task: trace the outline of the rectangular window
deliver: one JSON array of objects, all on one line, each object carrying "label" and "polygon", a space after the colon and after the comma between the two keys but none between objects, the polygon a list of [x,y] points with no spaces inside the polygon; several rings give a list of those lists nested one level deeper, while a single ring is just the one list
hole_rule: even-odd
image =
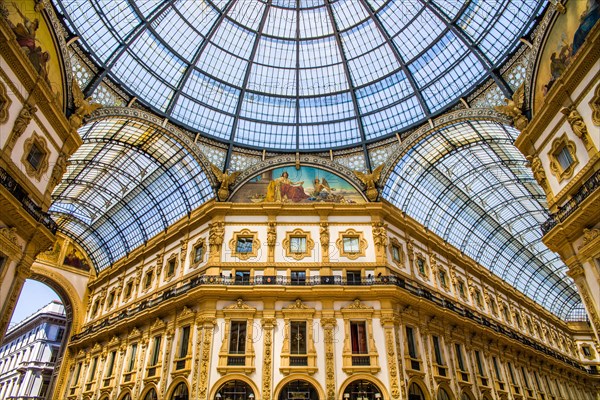
[{"label": "rectangular window", "polygon": [[552,395],[554,394],[547,375],[544,376],[546,384],[546,385],[548,392]]},{"label": "rectangular window", "polygon": [[187,356],[188,352],[189,341],[190,331],[190,326],[186,326],[181,329],[181,336],[179,350],[179,358],[183,358]]},{"label": "rectangular window", "polygon": [[236,271],[235,276],[235,283],[238,284],[249,284],[250,282],[250,272],[248,271]]},{"label": "rectangular window", "polygon": [[303,355],[307,353],[307,345],[306,341],[307,337],[307,326],[306,321],[290,321],[290,336],[291,354]]},{"label": "rectangular window", "polygon": [[417,258],[417,262],[418,270],[421,275],[426,275],[425,262],[426,261],[422,258]]},{"label": "rectangular window", "polygon": [[254,237],[238,237],[237,239],[236,248],[236,252],[239,253],[252,253],[253,249],[253,243]]},{"label": "rectangular window", "polygon": [[396,262],[401,262],[400,252],[400,248],[397,246],[393,245],[392,248],[392,254],[393,260],[398,261]]},{"label": "rectangular window", "polygon": [[568,169],[573,163],[574,161],[570,152],[567,146],[563,146],[558,152],[556,155],[556,157],[563,171]]},{"label": "rectangular window", "polygon": [[496,374],[496,378],[498,381],[502,381],[502,379],[498,363],[496,356],[492,358],[495,374]]},{"label": "rectangular window", "polygon": [[175,259],[171,259],[168,261],[167,276],[171,276],[175,274],[176,261]]},{"label": "rectangular window", "polygon": [[294,285],[305,285],[306,279],[306,272],[304,271],[292,271],[291,274],[291,284]]},{"label": "rectangular window", "polygon": [[132,281],[129,281],[126,285],[124,291],[124,298],[127,299],[131,296],[133,284]]},{"label": "rectangular window", "polygon": [[131,347],[130,356],[128,365],[127,370],[127,372],[131,372],[134,370],[135,364],[136,355],[137,349],[137,344],[133,344]]},{"label": "rectangular window", "polygon": [[584,356],[589,357],[591,357],[592,356],[590,347],[588,345],[584,345],[583,347],[582,345],[582,349]]},{"label": "rectangular window", "polygon": [[459,293],[461,297],[465,297],[465,289],[464,284],[462,280],[459,280],[458,283],[458,287]]},{"label": "rectangular window", "polygon": [[440,283],[442,287],[446,288],[447,286],[446,274],[445,271],[441,270],[439,270],[438,274]]},{"label": "rectangular window", "polygon": [[462,372],[465,372],[466,370],[463,357],[461,345],[457,343],[456,342],[455,347],[456,353],[459,370]]},{"label": "rectangular window", "polygon": [[307,252],[306,247],[307,249],[307,240],[306,236],[294,236],[290,237],[290,253],[298,253],[302,254]]},{"label": "rectangular window", "polygon": [[29,164],[34,168],[32,169],[38,170],[39,167],[42,160],[44,156],[44,152],[40,149],[36,143],[33,143],[27,156],[27,160]]},{"label": "rectangular window", "polygon": [[111,308],[114,302],[115,296],[115,295],[114,291],[111,291],[108,296],[107,301],[107,307],[110,308]]},{"label": "rectangular window", "polygon": [[366,323],[363,321],[356,322],[350,322],[351,346],[352,350],[352,354],[368,354],[367,344],[367,340]]},{"label": "rectangular window", "polygon": [[194,263],[198,263],[202,261],[203,257],[204,248],[203,244],[199,244],[194,247]]},{"label": "rectangular window", "polygon": [[351,236],[344,236],[343,239],[343,247],[344,253],[357,253],[360,251],[359,244],[359,237]]},{"label": "rectangular window", "polygon": [[73,380],[73,386],[75,386],[78,384],[81,371],[82,365],[81,361],[80,363],[77,364],[77,368],[76,368]]},{"label": "rectangular window", "polygon": [[415,343],[414,334],[413,328],[407,326],[406,329],[407,342],[408,346],[409,356],[416,359],[418,357],[417,355],[417,351]]},{"label": "rectangular window", "polygon": [[485,376],[484,368],[483,367],[483,363],[481,359],[481,356],[479,351],[475,351],[475,356],[477,364],[478,372],[480,376]]},{"label": "rectangular window", "polygon": [[95,357],[92,359],[92,363],[90,369],[90,373],[89,373],[87,382],[89,382],[93,381],[96,373],[97,363],[97,357]]},{"label": "rectangular window", "polygon": [[106,377],[110,377],[113,376],[114,364],[116,355],[116,351],[113,351],[108,355],[108,359],[106,371]]},{"label": "rectangular window", "polygon": [[523,381],[524,384],[527,389],[531,388],[530,387],[527,375],[527,372],[526,372],[524,367],[522,366],[521,365],[521,370]]},{"label": "rectangular window", "polygon": [[153,277],[153,271],[148,271],[145,276],[144,288],[147,289],[151,286]]},{"label": "rectangular window", "polygon": [[516,379],[514,373],[512,365],[509,361],[507,364],[509,372],[510,378],[511,378],[511,382],[513,385],[517,385]]},{"label": "rectangular window", "polygon": [[231,324],[230,336],[229,345],[229,354],[245,354],[246,337],[247,321],[232,321]]},{"label": "rectangular window", "polygon": [[51,354],[49,362],[53,363],[56,362],[57,358],[58,358],[59,348],[57,347],[51,346],[50,351],[51,349]]},{"label": "rectangular window", "polygon": [[160,352],[161,340],[162,339],[160,335],[154,337],[154,341],[153,345],[152,356],[150,363],[151,366],[154,366],[158,364]]},{"label": "rectangular window", "polygon": [[475,293],[475,301],[477,306],[481,308],[483,305],[480,291],[478,290],[476,290]]},{"label": "rectangular window", "polygon": [[347,284],[350,285],[360,285],[361,281],[361,275],[360,271],[347,271],[346,276]]},{"label": "rectangular window", "polygon": [[436,362],[439,365],[444,365],[444,362],[438,337],[436,336],[432,336],[433,343]]},{"label": "rectangular window", "polygon": [[64,337],[65,329],[63,328],[59,328],[57,332],[56,339],[54,340],[58,341],[62,341],[63,337]]}]

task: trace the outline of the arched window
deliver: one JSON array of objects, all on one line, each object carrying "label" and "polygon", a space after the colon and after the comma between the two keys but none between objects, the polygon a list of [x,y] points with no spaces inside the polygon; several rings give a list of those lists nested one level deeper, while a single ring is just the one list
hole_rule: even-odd
[{"label": "arched window", "polygon": [[472,400],[473,398],[468,391],[464,391],[461,396],[461,400]]},{"label": "arched window", "polygon": [[121,400],[131,400],[131,396],[130,393],[127,393],[121,397]]},{"label": "arched window", "polygon": [[176,387],[171,396],[171,400],[189,400],[189,394],[188,389],[186,384],[182,382],[180,382]]},{"label": "arched window", "polygon": [[144,397],[144,400],[156,400],[158,399],[157,394],[155,390],[156,389],[150,389],[146,394]]},{"label": "arched window", "polygon": [[279,400],[317,400],[319,399],[317,391],[313,385],[303,380],[296,380],[290,382],[285,385],[279,395]]},{"label": "arched window", "polygon": [[420,386],[413,382],[410,386],[409,389],[408,400],[425,400],[425,396]]},{"label": "arched window", "polygon": [[346,388],[343,395],[344,400],[380,400],[382,396],[380,389],[376,385],[369,381],[365,380],[357,380],[349,384]]},{"label": "arched window", "polygon": [[451,400],[450,396],[446,390],[442,388],[441,387],[438,391],[437,400]]},{"label": "arched window", "polygon": [[255,395],[251,387],[246,383],[242,381],[238,380],[233,380],[225,383],[220,387],[215,396],[215,400],[255,400]]}]

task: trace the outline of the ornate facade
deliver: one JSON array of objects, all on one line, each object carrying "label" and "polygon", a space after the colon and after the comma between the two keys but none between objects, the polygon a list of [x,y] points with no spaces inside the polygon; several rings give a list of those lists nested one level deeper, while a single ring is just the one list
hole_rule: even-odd
[{"label": "ornate facade", "polygon": [[111,2],[47,0],[0,1],[0,332],[4,334],[25,278],[49,284],[65,302],[67,346],[57,357],[54,378],[45,398],[65,400],[399,400],[600,399],[600,297],[599,84],[600,7],[596,1],[475,2],[332,0]]}]

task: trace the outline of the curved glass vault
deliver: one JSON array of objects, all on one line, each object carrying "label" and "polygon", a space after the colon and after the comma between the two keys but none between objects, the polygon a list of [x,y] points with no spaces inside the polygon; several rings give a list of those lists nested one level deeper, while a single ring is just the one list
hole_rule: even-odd
[{"label": "curved glass vault", "polygon": [[118,118],[93,122],[79,129],[84,142],[70,159],[70,164],[60,184],[54,189],[52,206],[49,210],[63,232],[74,239],[87,251],[97,271],[103,270],[174,223],[214,196],[208,180],[197,160],[176,141],[154,128],[135,121]]},{"label": "curved glass vault", "polygon": [[486,79],[492,78],[507,98],[511,91],[496,71],[517,46],[519,38],[529,31],[546,2],[511,0],[492,1],[472,0],[172,0],[53,0],[57,10],[100,68],[85,91],[90,95],[105,77],[110,78],[156,112],[208,137],[243,147],[287,151],[307,151],[359,145],[393,135],[444,111]]},{"label": "curved glass vault", "polygon": [[540,225],[547,217],[545,197],[526,164],[526,160],[513,144],[518,134],[515,129],[491,122],[472,121],[459,123],[439,129],[410,149],[395,167],[384,187],[383,196],[389,201],[461,251],[529,297],[563,319],[580,314],[583,307],[574,283],[566,274],[567,268],[557,255],[551,252],[541,241]]}]

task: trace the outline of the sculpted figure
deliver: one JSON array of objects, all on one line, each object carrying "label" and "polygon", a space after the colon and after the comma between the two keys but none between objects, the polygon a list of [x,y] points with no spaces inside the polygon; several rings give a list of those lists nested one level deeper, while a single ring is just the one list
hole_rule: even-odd
[{"label": "sculpted figure", "polygon": [[359,171],[353,171],[354,175],[366,186],[366,192],[367,198],[371,201],[376,201],[379,193],[377,188],[381,173],[385,164],[381,164],[371,173],[366,174]]},{"label": "sculpted figure", "polygon": [[211,164],[211,168],[215,176],[220,184],[217,194],[220,201],[226,201],[230,194],[229,188],[235,181],[241,172],[237,171],[232,173],[227,172],[223,172],[215,165]]},{"label": "sculpted figure", "polygon": [[506,98],[505,101],[506,105],[500,106],[494,106],[495,110],[511,118],[515,127],[519,130],[523,130],[528,124],[528,119],[523,115],[522,108],[524,104],[524,97],[525,93],[524,89],[524,85],[521,85],[514,93],[511,99]]},{"label": "sculpted figure", "polygon": [[82,125],[84,119],[97,109],[102,107],[102,105],[97,103],[93,103],[91,97],[85,98],[83,93],[76,80],[74,78],[73,82],[72,91],[74,102],[76,108],[74,113],[69,117],[69,122],[72,128],[76,130]]}]

